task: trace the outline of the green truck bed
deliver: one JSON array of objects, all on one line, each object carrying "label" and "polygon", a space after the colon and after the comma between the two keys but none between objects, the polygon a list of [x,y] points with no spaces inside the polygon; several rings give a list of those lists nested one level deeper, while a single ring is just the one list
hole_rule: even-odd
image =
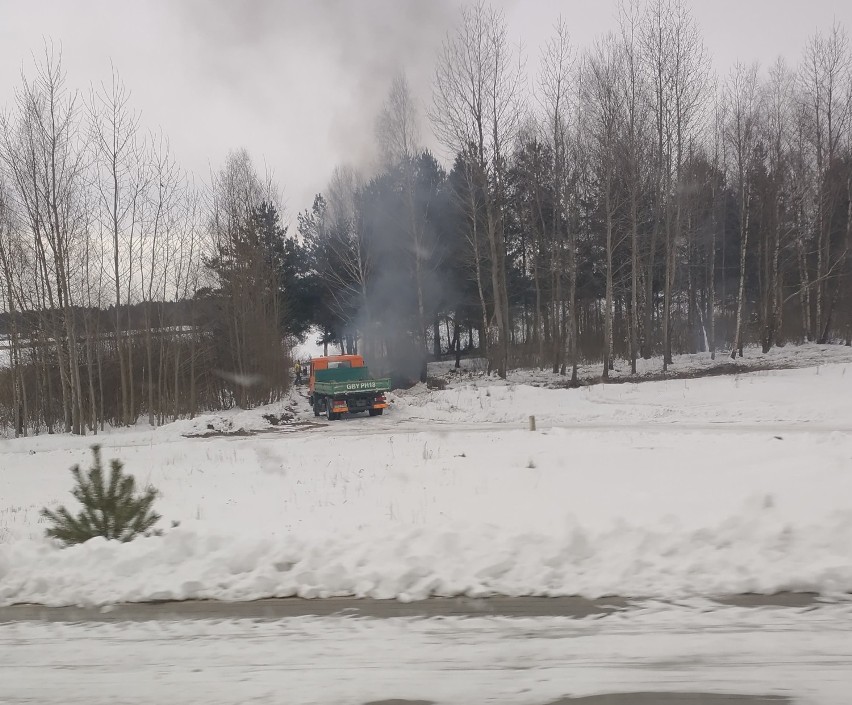
[{"label": "green truck bed", "polygon": [[331,396],[343,395],[352,393],[369,392],[383,392],[391,390],[391,382],[390,378],[383,378],[381,379],[371,379],[340,381],[316,381],[314,387],[314,392],[320,394]]},{"label": "green truck bed", "polygon": [[314,393],[330,396],[335,396],[355,393],[391,391],[391,382],[390,378],[373,379],[369,378],[369,371],[367,367],[358,368],[340,368],[317,371],[314,387]]}]

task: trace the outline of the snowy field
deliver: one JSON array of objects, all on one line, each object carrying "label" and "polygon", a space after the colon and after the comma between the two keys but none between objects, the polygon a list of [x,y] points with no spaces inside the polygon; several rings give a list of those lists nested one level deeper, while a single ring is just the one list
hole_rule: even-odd
[{"label": "snowy field", "polygon": [[[413,600],[435,595],[615,595],[665,598],[750,592],[813,591],[832,597],[852,590],[852,366],[843,348],[809,347],[801,357],[810,367],[716,377],[556,389],[463,375],[442,392],[418,387],[393,396],[390,412],[381,418],[352,417],[328,424],[271,426],[264,417],[285,407],[207,416],[153,430],[140,427],[100,436],[105,458],[120,457],[139,480],[158,487],[165,534],[124,545],[97,541],[62,550],[44,540],[39,508],[68,502],[72,463],[88,465],[90,437],[44,436],[0,442],[0,604],[35,602],[53,605],[196,598],[246,600],[269,596],[356,596]],[[303,398],[293,397],[299,419],[314,422]],[[537,432],[528,431],[528,416],[536,415]]]},{"label": "snowy field", "polygon": [[[0,699],[4,704],[97,705],[158,703],[218,705],[238,703],[287,703],[291,705],[359,705],[378,702],[433,702],[442,705],[526,705],[569,704],[561,698],[640,691],[764,695],[754,705],[848,705],[852,680],[852,612],[848,605],[825,606],[815,610],[706,608],[694,605],[654,607],[598,618],[356,620],[344,617],[222,621],[122,622],[111,624],[25,622],[0,625]],[[620,705],[699,705],[745,705],[753,701],[738,698],[668,699],[618,699]]]},{"label": "snowy field", "polygon": [[[729,350],[718,350],[713,360],[709,352],[675,355],[667,373],[663,372],[662,358],[638,359],[636,376],[632,375],[629,361],[619,358],[614,359],[614,368],[610,373],[610,380],[653,379],[666,375],[673,377],[707,374],[729,370],[733,367],[742,370],[757,370],[769,368],[797,368],[835,363],[852,362],[852,348],[837,344],[823,345],[809,343],[801,345],[790,345],[773,348],[764,354],[758,346],[753,345],[744,347],[743,356],[731,359]],[[450,360],[429,364],[429,375],[455,380],[480,378],[487,369],[487,361],[481,358],[462,358],[460,369],[456,370],[454,360]],[[509,371],[508,378],[510,382],[532,384],[536,386],[565,386],[567,378],[548,369],[535,370],[519,369]],[[599,363],[578,365],[578,378],[581,383],[592,383],[600,380],[603,366]]]}]

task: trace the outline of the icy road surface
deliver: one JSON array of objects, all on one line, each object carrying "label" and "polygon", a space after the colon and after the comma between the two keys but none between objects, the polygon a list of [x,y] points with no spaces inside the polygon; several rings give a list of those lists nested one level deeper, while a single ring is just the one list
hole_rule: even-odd
[{"label": "icy road surface", "polygon": [[88,623],[22,622],[0,625],[0,703],[13,704],[97,705],[283,703],[290,705],[356,705],[395,698],[447,705],[546,705],[567,697],[636,692],[742,694],[754,699],[634,697],[602,702],[623,705],[744,705],[748,704],[848,705],[852,678],[852,606],[830,605],[807,610],[779,609],[705,608],[693,606],[656,606],[595,618],[356,619],[341,617],[264,620]]}]

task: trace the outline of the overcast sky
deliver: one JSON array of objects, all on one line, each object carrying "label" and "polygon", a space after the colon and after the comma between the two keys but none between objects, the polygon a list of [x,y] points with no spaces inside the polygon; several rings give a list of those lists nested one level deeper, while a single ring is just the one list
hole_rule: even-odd
[{"label": "overcast sky", "polygon": [[[434,58],[444,37],[459,17],[458,0],[57,0],[0,0],[0,106],[9,106],[22,69],[30,71],[33,51],[40,52],[46,38],[61,43],[69,83],[84,92],[109,75],[111,60],[124,79],[147,128],[163,128],[180,163],[206,181],[210,169],[219,167],[230,149],[246,146],[260,167],[270,167],[284,191],[288,220],[311,204],[313,194],[323,189],[334,166],[342,162],[368,165],[372,159],[374,119],[395,72],[404,68],[425,112],[429,98]],[[795,64],[809,35],[818,28],[828,29],[835,19],[852,31],[852,0],[692,0],[691,4],[716,68],[724,76],[736,60],[770,62],[781,54]],[[559,14],[567,19],[576,45],[585,47],[599,34],[615,28],[616,0],[496,0],[505,11],[514,43],[522,42],[532,70]]]}]

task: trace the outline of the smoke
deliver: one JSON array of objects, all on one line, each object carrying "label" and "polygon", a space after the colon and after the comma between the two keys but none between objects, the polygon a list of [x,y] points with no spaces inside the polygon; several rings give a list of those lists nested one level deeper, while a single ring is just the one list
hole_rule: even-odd
[{"label": "smoke", "polygon": [[[445,35],[458,18],[458,3],[451,0],[377,0],[304,2],[295,0],[247,0],[242,2],[190,0],[176,4],[187,42],[191,45],[193,61],[227,97],[245,101],[252,111],[286,111],[286,123],[297,132],[279,135],[285,157],[300,162],[314,159],[316,179],[327,178],[335,164],[345,162],[368,174],[376,163],[375,121],[395,74],[405,71],[423,119],[430,99],[435,58]],[[288,193],[299,193],[301,185],[287,184]],[[309,145],[292,144],[309,135]],[[311,184],[315,192],[325,183]],[[308,200],[298,203],[299,209],[309,204]],[[253,73],[247,75],[246,67],[253,67]]]},{"label": "smoke", "polygon": [[[355,314],[349,324],[363,334],[370,363],[384,366],[395,377],[406,380],[418,379],[425,364],[412,262],[415,256],[406,224],[410,218],[400,202],[397,188],[387,183],[370,183],[379,161],[375,124],[395,77],[404,71],[419,121],[422,146],[438,153],[426,116],[430,106],[435,65],[444,37],[458,25],[463,0],[332,0],[313,2],[250,0],[239,2],[189,0],[178,5],[194,69],[226,97],[244,104],[227,106],[226,115],[242,109],[248,121],[258,113],[285,109],[287,129],[276,138],[293,164],[305,165],[305,178],[317,179],[306,188],[285,180],[287,192],[300,195],[299,210],[308,206],[313,192],[325,192],[332,217],[336,210],[354,211],[354,204],[328,181],[339,164],[360,174],[359,189],[363,194],[364,217],[372,263],[368,289],[369,313],[354,299],[350,305]],[[423,222],[420,245],[424,271],[421,277],[425,324],[429,327],[443,302],[452,298],[450,282],[442,274],[435,222]],[[443,214],[449,203],[417,203],[419,213]],[[249,147],[255,154],[274,154],[275,144]],[[430,202],[436,194],[421,184],[418,197]],[[512,5],[511,0],[498,1],[497,5]],[[254,67],[254,73],[246,74],[245,67]]]}]

